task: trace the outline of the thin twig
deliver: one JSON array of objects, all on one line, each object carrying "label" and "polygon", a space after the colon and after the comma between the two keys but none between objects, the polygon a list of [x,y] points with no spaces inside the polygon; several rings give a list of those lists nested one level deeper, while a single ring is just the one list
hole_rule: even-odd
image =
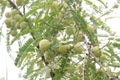
[{"label": "thin twig", "polygon": [[110,76],[107,71],[106,71],[102,65],[96,57],[92,52],[93,51],[88,51],[90,52],[90,56],[94,57],[95,63],[96,61],[97,65],[98,63],[101,68],[110,79]]},{"label": "thin twig", "polygon": [[[87,55],[88,53],[86,51],[86,55],[84,57],[82,67],[82,80],[85,80],[85,65],[87,61]],[[89,46],[87,44],[87,39],[85,35],[83,36],[84,38],[84,43],[87,45],[85,46]],[[88,49],[84,50],[87,51],[88,51]]]},{"label": "thin twig", "polygon": [[[88,39],[87,41],[88,38],[85,36],[84,36],[86,40],[85,43],[86,41],[86,45],[88,50],[87,50],[90,56],[93,57],[94,57],[95,62],[99,65],[106,75],[110,78],[110,76],[107,71],[106,71],[102,65],[93,53],[92,54],[91,47],[91,43]],[[82,80],[84,80],[83,78]]]},{"label": "thin twig", "polygon": [[[14,9],[16,9],[19,13],[22,17],[23,15],[15,4],[15,3],[10,0],[8,0],[8,1],[13,8]],[[48,65],[48,61],[47,63],[44,57],[44,55],[41,57],[43,62],[44,62],[46,66]],[[35,38],[33,33],[31,31],[31,36],[32,36],[35,41],[37,39]],[[33,29],[29,26],[31,25],[29,24],[28,24],[30,29]],[[29,21],[30,20],[26,19],[28,22],[29,23]],[[35,46],[38,48],[39,50],[39,46]]]},{"label": "thin twig", "polygon": [[82,66],[82,80],[85,80],[85,67],[86,59],[84,58]]},{"label": "thin twig", "polygon": [[23,16],[23,15],[15,4],[15,3],[10,0],[8,0],[8,1],[13,8],[14,9],[16,9],[18,11],[21,16]]},{"label": "thin twig", "polygon": [[[93,53],[92,54],[91,48],[91,44],[88,44],[89,47],[88,50],[91,57],[94,57],[95,62],[99,65],[106,75],[110,78],[110,75],[108,73],[104,68],[101,63],[100,61],[99,63],[99,61]],[[88,41],[88,43],[89,43],[89,42]]]}]

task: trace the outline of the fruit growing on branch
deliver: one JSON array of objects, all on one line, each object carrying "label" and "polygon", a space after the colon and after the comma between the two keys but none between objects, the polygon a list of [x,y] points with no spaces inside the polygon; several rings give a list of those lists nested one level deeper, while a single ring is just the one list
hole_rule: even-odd
[{"label": "fruit growing on branch", "polygon": [[70,26],[66,28],[66,32],[69,36],[70,35],[74,34],[74,28],[71,26]]},{"label": "fruit growing on branch", "polygon": [[80,30],[79,32],[76,32],[74,36],[76,41],[76,42],[80,42],[84,40],[83,34]]},{"label": "fruit growing on branch", "polygon": [[10,34],[13,36],[16,36],[17,32],[16,30],[11,30]]},{"label": "fruit growing on branch", "polygon": [[14,16],[17,14],[18,14],[18,10],[16,9],[12,9],[11,13],[13,17]]},{"label": "fruit growing on branch", "polygon": [[20,22],[17,22],[15,25],[16,28],[19,29],[20,29]]},{"label": "fruit growing on branch", "polygon": [[16,2],[17,6],[21,6],[23,4],[23,0],[16,0]]},{"label": "fruit growing on branch", "polygon": [[83,45],[82,45],[79,43],[78,43],[74,45],[74,49],[76,53],[81,53],[79,54],[83,53],[84,49]]},{"label": "fruit growing on branch", "polygon": [[100,50],[99,46],[95,46],[91,47],[91,49],[93,53],[96,57],[100,58],[101,54],[101,50]]},{"label": "fruit growing on branch", "polygon": [[22,18],[20,14],[16,14],[14,17],[16,21],[18,21]]},{"label": "fruit growing on branch", "polygon": [[[19,45],[18,54],[15,61],[15,65],[21,68],[21,69],[25,69],[25,73],[26,72],[24,76],[25,80],[37,80],[35,79],[43,80],[43,79],[40,75],[44,77],[45,80],[49,79],[54,80],[63,80],[61,79],[68,80],[97,80],[110,80],[109,77],[109,73],[111,74],[110,75],[114,76],[112,72],[112,71],[107,70],[107,67],[112,67],[116,66],[118,67],[120,65],[114,65],[113,61],[114,62],[119,61],[119,57],[114,50],[116,46],[119,50],[119,44],[114,44],[113,46],[113,42],[118,41],[114,39],[107,39],[110,37],[106,36],[104,37],[106,41],[100,41],[101,37],[97,35],[99,34],[99,29],[104,31],[108,33],[109,35],[109,28],[104,24],[105,20],[107,21],[107,19],[102,19],[102,18],[106,18],[108,16],[104,17],[104,15],[109,13],[112,9],[112,6],[110,11],[104,13],[104,11],[108,10],[107,5],[102,2],[102,0],[98,0],[96,1],[101,3],[100,6],[90,0],[0,0],[0,5],[1,11],[0,9],[1,14],[4,13],[3,7],[5,10],[8,3],[10,5],[8,9],[12,10],[11,11],[5,13],[5,18],[6,16],[4,23],[6,24],[7,30],[7,44],[8,48],[13,43],[17,41]],[[104,8],[104,4],[106,6],[106,10],[102,11],[103,7]],[[116,75],[119,73],[113,73]],[[88,8],[83,6],[88,6]],[[115,43],[119,43],[120,39],[118,42]],[[102,47],[104,48],[99,48]]]},{"label": "fruit growing on branch", "polygon": [[66,45],[68,44],[64,45],[60,45],[59,48],[59,52],[62,54],[67,54],[70,48],[70,45]]},{"label": "fruit growing on branch", "polygon": [[6,12],[5,15],[6,18],[10,18],[12,16],[11,12]]},{"label": "fruit growing on branch", "polygon": [[5,23],[8,28],[11,27],[11,20],[13,19],[9,18],[6,18],[5,21]]},{"label": "fruit growing on branch", "polygon": [[49,49],[50,48],[50,44],[49,40],[45,39],[43,39],[39,42],[39,46],[42,51],[45,51]]},{"label": "fruit growing on branch", "polygon": [[21,30],[22,30],[28,27],[28,26],[27,22],[24,21],[20,23],[20,26]]}]

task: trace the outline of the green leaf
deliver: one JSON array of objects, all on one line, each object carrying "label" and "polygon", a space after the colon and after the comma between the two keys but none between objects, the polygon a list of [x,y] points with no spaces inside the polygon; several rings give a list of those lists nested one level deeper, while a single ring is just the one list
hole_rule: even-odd
[{"label": "green leaf", "polygon": [[77,77],[71,77],[70,80],[78,80]]},{"label": "green leaf", "polygon": [[96,72],[95,77],[94,79],[97,80],[109,80],[105,73],[100,69]]},{"label": "green leaf", "polygon": [[83,17],[78,13],[72,10],[72,14],[75,21],[75,22],[79,24],[80,22],[81,27],[80,25],[80,30],[84,31],[82,32],[87,32],[86,27],[87,29],[87,23],[84,18],[85,17]]},{"label": "green leaf", "polygon": [[108,49],[110,49],[106,51],[110,53],[112,57],[115,57],[120,63],[120,58],[116,53],[115,55],[114,48],[112,48],[109,44]]},{"label": "green leaf", "polygon": [[120,37],[119,37],[115,39],[116,41],[120,42]]},{"label": "green leaf", "polygon": [[95,4],[93,4],[95,3],[89,0],[85,0],[86,3],[90,6],[97,12],[101,13],[99,10],[97,5]]},{"label": "green leaf", "polygon": [[94,79],[96,72],[95,62],[93,62],[93,60],[89,58],[88,57],[87,62],[85,65],[85,68],[87,72],[85,72],[85,76],[86,80],[90,80]]},{"label": "green leaf", "polygon": [[102,0],[97,0],[103,5],[105,6],[103,7],[108,7],[106,5]]},{"label": "green leaf", "polygon": [[120,43],[116,42],[115,41],[112,45],[115,47],[118,47],[116,48],[120,49]]},{"label": "green leaf", "polygon": [[112,7],[114,8],[118,8],[119,6],[119,4],[116,4]]},{"label": "green leaf", "polygon": [[28,33],[29,33],[29,29],[23,29],[25,30],[21,30],[20,33],[19,33],[15,36],[11,42],[11,45],[22,36]]},{"label": "green leaf", "polygon": [[[19,52],[15,61],[15,65],[18,65],[19,67],[21,64],[26,56],[28,54],[24,52],[26,51],[26,49],[29,49],[29,46],[31,45],[32,42],[33,42],[33,39],[30,38],[30,39],[27,40],[26,43],[19,49]],[[23,56],[23,54],[25,55]],[[24,53],[25,53],[25,54]]]},{"label": "green leaf", "polygon": [[95,32],[91,33],[88,33],[88,37],[91,42],[91,44],[95,46],[99,44],[98,42],[98,38],[96,34],[97,34],[96,29]]},{"label": "green leaf", "polygon": [[34,68],[35,60],[30,61],[32,62],[28,62],[30,63],[28,67],[27,65],[27,71],[26,76],[28,76],[33,73]]},{"label": "green leaf", "polygon": [[96,16],[91,16],[90,19],[93,23],[93,24],[99,28],[101,28],[101,29],[106,31],[110,33],[111,33],[110,28],[110,27],[105,24],[102,20],[95,17]]},{"label": "green leaf", "polygon": [[114,67],[118,67],[119,68],[120,67],[120,63],[109,63],[111,64],[108,63],[109,66]]},{"label": "green leaf", "polygon": [[6,41],[7,45],[6,43],[7,48],[7,52],[10,52],[11,51],[10,44],[10,36],[9,31],[6,35],[7,43]]}]

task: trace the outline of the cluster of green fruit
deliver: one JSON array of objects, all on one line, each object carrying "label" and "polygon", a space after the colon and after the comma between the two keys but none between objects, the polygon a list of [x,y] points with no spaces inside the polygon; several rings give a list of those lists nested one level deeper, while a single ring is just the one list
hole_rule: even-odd
[{"label": "cluster of green fruit", "polygon": [[[73,48],[70,48],[72,47],[68,44],[63,44],[59,45],[59,46],[56,51],[58,51],[58,53],[65,54],[67,54],[70,50],[71,49],[72,49],[77,53],[83,53],[84,49],[84,48],[80,43],[76,43],[78,44],[75,44]],[[39,46],[42,51],[47,51],[50,47],[50,41],[46,39],[44,39],[39,42]]]},{"label": "cluster of green fruit", "polygon": [[5,20],[6,27],[10,29],[10,33],[13,37],[14,36],[16,35],[18,31],[17,32],[18,29],[21,30],[25,29],[28,25],[27,22],[23,21],[20,21],[22,17],[16,9],[12,9],[14,10],[11,10],[11,12],[6,12],[5,15],[6,19]]},{"label": "cluster of green fruit", "polygon": [[[69,44],[65,43],[67,44],[62,44],[58,46],[60,47],[56,48],[55,49],[55,54],[53,52],[54,57],[55,56],[56,52],[58,55],[58,53],[62,55],[65,55],[70,53],[68,52],[72,50],[73,52],[73,54],[84,54],[85,48],[84,49],[83,45],[79,44],[81,43],[79,42],[74,45],[73,46],[72,48]],[[49,51],[50,47],[51,47],[50,44],[51,44],[49,40],[45,39],[42,39],[39,43],[40,50],[44,51],[44,54],[43,54],[45,58],[45,59],[48,63],[51,59],[52,57],[53,59],[53,56],[50,57],[50,56],[52,52]],[[93,47],[92,45],[91,50],[95,57],[100,59],[102,54],[102,52],[100,48],[98,47],[100,46],[95,46]]]},{"label": "cluster of green fruit", "polygon": [[75,53],[80,54],[84,53],[83,50],[84,52],[84,47],[79,43],[75,44],[73,47],[66,43],[57,43],[60,45],[58,47],[54,47],[54,49],[51,49],[52,45],[51,47],[51,42],[50,41],[46,39],[42,39],[41,41],[40,39],[39,46],[41,51],[43,51],[43,53],[44,57],[47,62],[51,62],[54,56],[55,57],[58,55],[62,55],[62,56],[71,54],[70,50],[71,51],[75,52],[72,54],[77,54]]}]

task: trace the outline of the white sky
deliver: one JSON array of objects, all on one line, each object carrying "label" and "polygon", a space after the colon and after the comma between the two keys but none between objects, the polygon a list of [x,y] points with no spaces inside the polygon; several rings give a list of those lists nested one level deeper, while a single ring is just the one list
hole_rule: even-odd
[{"label": "white sky", "polygon": [[[0,50],[1,48],[0,55],[0,77],[5,76],[6,76],[6,70],[7,68],[8,76],[8,80],[23,80],[21,79],[18,78],[19,70],[18,68],[14,66],[14,64],[13,60],[9,57],[7,52],[6,49],[6,43],[5,45],[6,41],[3,37],[0,43]],[[118,16],[119,16],[118,18],[115,18],[107,21],[107,23],[111,28],[113,31],[117,32],[118,35],[120,35],[120,18],[119,19],[120,16],[120,12],[120,8],[115,12],[117,13],[112,14]],[[7,28],[2,29],[4,30],[3,33],[4,31],[4,36],[5,34],[5,29]],[[0,26],[2,22],[0,20]],[[14,54],[15,53],[11,54],[14,55]]]},{"label": "white sky", "polygon": [[[8,54],[6,48],[6,38],[5,40],[6,32],[6,28],[4,24],[3,26],[3,30],[2,28],[3,32],[2,30],[3,34],[4,37],[1,37],[0,46],[1,51],[0,52],[0,80],[2,80],[1,77],[5,77],[5,80],[22,80],[23,79],[19,79],[18,76],[19,72],[20,72],[18,68],[15,66],[13,61]],[[5,17],[3,15],[3,19],[0,20],[0,27],[1,25],[4,21]],[[18,47],[14,45],[14,49],[12,50],[16,50],[17,48]],[[17,55],[15,53],[11,53],[12,57],[13,56]],[[6,79],[6,75],[8,78]]]}]

